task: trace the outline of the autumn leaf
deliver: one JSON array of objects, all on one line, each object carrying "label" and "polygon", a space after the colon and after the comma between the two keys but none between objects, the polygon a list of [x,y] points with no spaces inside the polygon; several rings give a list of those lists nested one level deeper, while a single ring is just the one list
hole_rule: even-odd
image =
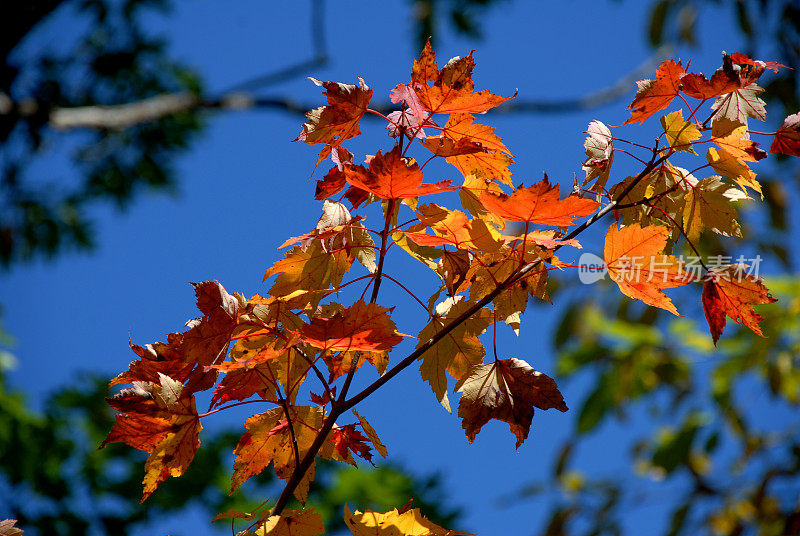
[{"label": "autumn leaf", "polygon": [[323,535],[325,532],[321,515],[316,512],[312,509],[305,510],[285,510],[279,515],[270,516],[262,523],[258,527],[255,532],[256,536],[316,536]]},{"label": "autumn leaf", "polygon": [[434,232],[435,237],[419,231],[408,231],[404,234],[420,246],[430,246],[451,245],[458,249],[467,250],[493,251],[499,248],[502,244],[499,233],[493,227],[482,220],[471,220],[463,212],[456,210],[451,211],[438,205],[428,204],[418,207],[417,214],[422,226],[431,228]]},{"label": "autumn leaf", "polygon": [[334,351],[370,351],[390,350],[403,340],[402,335],[397,331],[396,326],[389,316],[390,309],[361,300],[330,318],[314,317],[311,322],[303,327],[302,334],[303,339],[308,343],[323,350]]},{"label": "autumn leaf", "polygon": [[720,149],[725,151],[742,163],[747,162],[757,162],[767,157],[767,153],[758,147],[759,144],[750,140],[745,126],[737,126],[724,136],[716,136],[711,139]]},{"label": "autumn leaf", "polygon": [[463,427],[471,444],[482,427],[492,419],[497,419],[508,423],[517,440],[516,447],[520,446],[528,436],[535,407],[544,410],[554,408],[563,412],[567,411],[567,406],[554,380],[546,375],[533,369],[529,364],[519,359],[512,358],[497,360],[489,364],[476,365],[457,384],[455,390],[462,394],[459,404],[458,416],[462,418]]},{"label": "autumn leaf", "polygon": [[412,80],[410,85],[399,84],[391,94],[392,102],[404,101],[414,111],[414,97],[427,110],[435,114],[444,114],[464,112],[471,113],[483,113],[516,96],[504,97],[485,91],[474,92],[474,83],[471,76],[475,65],[472,53],[466,57],[454,57],[440,71],[437,66],[434,53],[429,40],[422,52],[419,59],[415,61],[412,71]]},{"label": "autumn leaf", "polygon": [[156,490],[159,484],[171,476],[179,477],[186,471],[200,445],[199,434],[202,430],[193,395],[185,392],[183,384],[162,374],[159,383],[147,382],[137,382],[132,389],[125,389],[108,400],[109,404],[120,412],[111,430],[101,446],[114,442],[124,442],[133,447],[149,453],[145,466],[143,502]]},{"label": "autumn leaf", "polygon": [[645,120],[657,112],[667,107],[678,94],[681,87],[681,79],[686,72],[680,62],[676,63],[672,60],[666,60],[658,67],[655,80],[651,79],[642,80],[637,82],[638,89],[633,101],[627,108],[632,109],[631,116],[624,124],[628,124]]},{"label": "autumn leaf", "polygon": [[[351,452],[356,454],[372,464],[372,455],[370,447],[366,442],[370,439],[355,429],[355,423],[338,427],[335,427],[331,430],[330,439],[333,443],[336,450],[341,457],[346,460],[352,460]],[[356,465],[353,460],[352,465]]]},{"label": "autumn leaf", "polygon": [[728,236],[741,236],[741,229],[736,219],[738,215],[733,202],[745,197],[741,191],[722,182],[719,176],[714,176],[700,180],[689,189],[685,196],[685,203],[682,216],[683,229],[688,239],[694,241],[698,239],[703,229],[710,229],[720,234]]},{"label": "autumn leaf", "polygon": [[[230,359],[213,367],[226,374],[214,392],[211,402],[212,407],[234,400],[243,400],[257,394],[266,400],[277,402],[277,389],[281,388],[291,402],[296,395],[296,390],[310,367],[302,352],[309,352],[309,348],[297,346],[300,336],[298,332],[270,330],[265,330],[251,326],[245,326],[236,333],[236,342],[230,352]],[[295,327],[299,331],[300,325]]]},{"label": "autumn leaf", "polygon": [[678,110],[662,117],[661,122],[670,147],[679,151],[684,151],[697,155],[691,143],[702,137],[702,134],[694,123],[690,123],[683,120],[682,110]]},{"label": "autumn leaf", "polygon": [[756,84],[752,84],[746,87],[721,96],[716,99],[711,108],[716,111],[712,120],[712,124],[723,119],[728,119],[744,126],[748,125],[748,118],[754,118],[763,121],[766,119],[766,115],[765,102],[757,96],[765,90]]},{"label": "autumn leaf", "polygon": [[18,520],[15,519],[5,519],[0,522],[0,536],[19,536],[23,534],[23,530],[15,526]]},{"label": "autumn leaf", "polygon": [[521,186],[515,189],[511,196],[505,194],[497,195],[486,192],[481,195],[480,201],[487,210],[509,221],[521,221],[544,225],[561,226],[568,226],[574,224],[573,219],[591,214],[596,210],[599,204],[593,200],[582,198],[576,195],[569,195],[563,200],[559,198],[559,184],[551,185],[546,175],[544,180],[529,187]]},{"label": "autumn leaf", "polygon": [[382,443],[374,429],[370,424],[365,417],[361,416],[355,409],[352,409],[353,414],[358,418],[362,428],[378,453],[385,458],[388,456],[388,452],[384,444]]},{"label": "autumn leaf", "polygon": [[717,149],[709,146],[706,156],[709,163],[716,172],[728,177],[739,185],[744,192],[747,186],[757,192],[763,198],[762,187],[756,178],[756,174],[750,169],[746,163],[738,159],[727,151],[723,149]]},{"label": "autumn leaf", "polygon": [[326,251],[321,241],[314,241],[305,248],[297,246],[286,252],[285,258],[276,262],[264,274],[264,280],[274,275],[278,276],[269,291],[270,295],[279,297],[291,295],[299,290],[311,291],[303,295],[305,303],[314,306],[321,300],[325,293],[331,286],[336,287],[341,283],[344,273],[348,271],[352,263],[352,259],[345,250]]},{"label": "autumn leaf", "polygon": [[343,141],[360,135],[359,122],[366,111],[374,91],[366,85],[363,79],[359,77],[359,86],[332,82],[326,82],[313,78],[309,78],[313,83],[326,89],[324,94],[328,100],[328,105],[316,108],[306,113],[307,120],[295,141],[300,140],[310,144],[322,143],[327,144],[320,152],[317,164],[327,158],[333,148],[338,147]]},{"label": "autumn leaf", "polygon": [[599,192],[602,191],[610,175],[610,171],[614,156],[612,135],[608,127],[602,122],[595,120],[588,125],[586,132],[588,135],[584,143],[585,152],[588,158],[583,163],[582,168],[586,175],[583,184],[587,184],[596,178],[598,180],[592,190]]},{"label": "autumn leaf", "polygon": [[483,176],[483,172],[479,172],[467,175],[458,193],[462,207],[472,215],[477,218],[483,219],[501,229],[505,227],[505,220],[501,217],[494,214],[486,209],[480,201],[481,195],[485,192],[501,196],[504,192],[501,187],[490,179]]},{"label": "autumn leaf", "polygon": [[617,283],[623,293],[631,298],[641,300],[649,305],[661,308],[680,316],[672,302],[660,289],[682,286],[693,281],[692,274],[684,271],[679,259],[673,256],[663,254],[669,234],[669,228],[660,226],[652,226],[642,227],[637,223],[618,229],[615,223],[609,227],[605,240],[604,258],[610,278]]},{"label": "autumn leaf", "polygon": [[463,535],[467,533],[448,530],[430,521],[422,515],[419,509],[411,509],[401,512],[396,509],[386,512],[378,512],[367,510],[363,513],[358,510],[352,513],[345,503],[344,516],[345,523],[354,536],[450,536]]},{"label": "autumn leaf", "polygon": [[[261,472],[273,462],[276,475],[285,480],[290,477],[296,465],[293,443],[295,437],[301,460],[308,451],[323,423],[323,415],[322,408],[309,406],[290,406],[291,430],[283,408],[279,407],[250,417],[245,424],[246,430],[234,451],[235,458],[231,486],[231,493],[251,477]],[[308,482],[303,486],[299,486],[295,493],[299,500],[304,503],[308,488]],[[307,474],[309,479],[313,476]]]},{"label": "autumn leaf", "polygon": [[129,342],[129,346],[140,359],[131,362],[128,370],[118,375],[110,381],[109,388],[119,384],[132,384],[137,381],[152,382],[158,382],[160,373],[182,382],[186,381],[194,368],[194,363],[186,362],[180,349],[181,333],[169,333],[168,338],[169,343],[157,342],[141,346]]},{"label": "autumn leaf", "polygon": [[432,184],[422,184],[423,175],[417,163],[409,164],[401,155],[400,146],[396,146],[384,155],[379,151],[369,163],[369,167],[348,165],[344,169],[347,181],[351,184],[384,199],[390,199],[413,198],[458,189],[449,181],[442,181]]},{"label": "autumn leaf", "polygon": [[186,323],[190,330],[183,334],[180,348],[186,360],[206,366],[221,362],[226,354],[231,334],[236,326],[241,304],[237,298],[229,294],[219,282],[205,281],[200,283],[192,283],[195,289],[198,307],[205,316]]},{"label": "autumn leaf", "polygon": [[776,154],[776,153],[794,156],[800,156],[800,112],[787,116],[781,126],[776,133],[773,142],[770,147],[770,153]]},{"label": "autumn leaf", "polygon": [[[471,174],[478,174],[487,179],[497,181],[511,185],[511,173],[509,169],[510,164],[514,163],[513,156],[503,142],[501,138],[494,133],[494,128],[475,123],[472,115],[464,113],[455,113],[450,116],[442,131],[442,135],[428,138],[424,145],[435,154],[445,156],[447,162],[454,166],[466,177]],[[450,154],[445,153],[443,149],[453,147]],[[454,149],[462,148],[460,152]]]},{"label": "autumn leaf", "polygon": [[[471,366],[482,362],[485,350],[478,337],[494,321],[491,310],[483,308],[456,327],[434,345],[420,356],[422,363],[420,369],[422,379],[428,382],[439,401],[447,411],[451,411],[447,393],[447,384],[446,371],[457,380],[464,376]],[[420,346],[437,334],[445,326],[468,309],[469,305],[461,295],[448,299],[438,305],[431,320],[419,333]]]},{"label": "autumn leaf", "polygon": [[353,218],[347,208],[341,203],[325,200],[323,204],[323,214],[320,218],[314,231],[287,240],[279,247],[284,247],[298,243],[305,251],[313,241],[320,241],[323,249],[327,251],[337,251],[344,250],[348,255],[349,264],[356,259],[372,273],[377,269],[376,263],[375,244],[368,232],[358,218]]},{"label": "autumn leaf", "polygon": [[753,305],[766,304],[778,301],[769,292],[761,278],[748,273],[746,264],[732,264],[711,269],[705,279],[702,296],[702,302],[704,311],[715,346],[726,324],[726,316],[731,318],[737,323],[741,323],[758,335],[764,337],[759,325],[762,317],[753,310]]},{"label": "autumn leaf", "polygon": [[[497,252],[485,254],[479,257],[478,262],[473,262],[466,275],[469,287],[471,301],[477,301],[494,291],[500,282],[507,280],[523,264],[547,259],[540,248],[529,242],[525,244],[525,255],[521,255],[522,247],[521,243],[514,247],[507,246]],[[501,292],[493,301],[496,317],[503,321],[518,333],[522,314],[526,309],[529,297],[535,297],[549,302],[547,290],[547,270],[543,267],[532,271],[517,283]]]},{"label": "autumn leaf", "polygon": [[721,96],[741,88],[739,79],[733,71],[721,68],[714,72],[710,80],[702,74],[692,73],[688,73],[681,79],[683,92],[690,97],[704,100]]}]

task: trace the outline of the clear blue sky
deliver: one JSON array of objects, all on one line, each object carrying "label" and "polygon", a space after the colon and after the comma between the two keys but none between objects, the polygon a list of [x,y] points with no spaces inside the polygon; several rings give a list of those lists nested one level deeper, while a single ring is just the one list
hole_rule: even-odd
[{"label": "clear blue sky", "polygon": [[[285,239],[311,230],[319,217],[320,203],[313,200],[314,182],[309,180],[317,150],[291,141],[300,130],[301,118],[277,112],[250,111],[210,115],[205,133],[177,163],[181,189],[177,196],[145,194],[124,214],[105,206],[95,208],[99,247],[89,255],[65,254],[54,261],[16,267],[0,280],[5,326],[17,339],[18,369],[9,376],[12,384],[28,391],[34,399],[86,369],[116,375],[134,358],[128,347],[128,334],[139,344],[159,340],[196,314],[190,282],[216,278],[229,290],[249,295],[266,291],[261,275],[282,253],[276,249]],[[464,508],[466,529],[479,534],[526,534],[539,525],[546,511],[544,504],[527,502],[500,509],[496,501],[529,481],[547,476],[555,448],[573,427],[572,413],[536,412],[530,437],[518,451],[505,423],[490,424],[469,446],[457,417],[444,412],[413,366],[363,405],[363,410],[388,446],[391,458],[420,474],[441,470],[451,502]],[[472,43],[444,31],[436,48],[440,62],[475,49],[477,87],[508,96],[518,89],[520,99],[577,97],[612,84],[650,56],[643,27],[649,2],[573,1],[532,3],[519,0],[500,4],[483,19],[485,41]],[[168,33],[173,52],[198,69],[211,91],[310,57],[308,2],[216,1],[182,2],[168,19],[153,18],[151,31]],[[351,84],[361,75],[375,91],[375,100],[385,101],[394,84],[407,81],[417,50],[411,35],[408,2],[329,2],[325,19],[331,65],[307,75]],[[513,170],[516,183],[538,181],[544,171],[568,189],[583,157],[583,130],[592,118],[621,125],[634,86],[625,101],[600,109],[559,115],[488,116],[482,120],[496,128],[518,160]],[[538,306],[524,318],[519,338],[503,329],[500,352],[527,360],[541,371],[550,372],[549,329],[556,312],[549,306]],[[721,50],[736,51],[741,45],[730,11],[703,13],[699,19],[702,48],[676,53],[709,75],[719,64]],[[597,464],[605,470],[629,470],[627,452],[618,448],[617,430],[606,425],[579,460],[585,468]],[[395,318],[401,331],[410,333],[423,322],[413,305],[387,285],[384,304],[398,304]],[[266,94],[286,94],[322,104],[320,89],[302,78],[271,88]],[[374,122],[364,126],[366,140],[348,145],[361,155],[392,143]],[[51,157],[41,162],[40,173],[69,179],[71,172],[57,146]],[[60,13],[37,43],[53,46],[72,19]],[[579,381],[563,390],[569,405],[576,409],[584,396]],[[458,179],[455,169],[441,168],[442,173],[427,180]],[[157,531],[188,533],[165,521]],[[599,242],[587,241],[587,251],[600,252]]]}]

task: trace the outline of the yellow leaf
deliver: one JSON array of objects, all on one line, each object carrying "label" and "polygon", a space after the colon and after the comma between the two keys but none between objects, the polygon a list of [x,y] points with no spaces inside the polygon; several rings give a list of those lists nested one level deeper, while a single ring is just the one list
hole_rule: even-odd
[{"label": "yellow leaf", "polygon": [[285,510],[281,515],[271,516],[255,531],[258,536],[316,536],[324,534],[324,529],[321,516],[312,509],[307,510]]},{"label": "yellow leaf", "polygon": [[419,509],[410,509],[401,513],[396,509],[386,512],[376,512],[368,510],[363,513],[357,510],[353,514],[345,504],[344,521],[354,536],[451,536],[469,534],[446,529],[430,521],[422,515]]},{"label": "yellow leaf", "polygon": [[697,154],[693,147],[692,142],[702,137],[702,134],[694,123],[685,122],[682,115],[682,110],[678,110],[662,117],[661,123],[670,146],[674,149],[681,151]]}]

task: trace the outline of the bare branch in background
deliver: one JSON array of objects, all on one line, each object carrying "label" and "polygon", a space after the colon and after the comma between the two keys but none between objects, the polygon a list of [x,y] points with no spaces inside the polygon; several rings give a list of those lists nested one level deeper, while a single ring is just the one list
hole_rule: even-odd
[{"label": "bare branch in background", "polygon": [[[270,74],[260,76],[233,86],[234,91],[230,91],[215,99],[203,99],[190,93],[181,93],[161,95],[130,103],[106,106],[90,106],[67,108],[52,108],[49,115],[51,127],[60,130],[68,130],[84,128],[97,129],[122,129],[190,110],[226,110],[271,109],[300,114],[317,107],[319,103],[303,103],[287,97],[260,97],[247,92],[242,89],[260,87],[305,74],[313,66],[322,64],[326,61],[324,53],[312,59]],[[584,96],[572,99],[554,100],[517,99],[497,108],[495,113],[561,113],[596,108],[621,99],[628,95],[634,82],[654,72],[657,66],[672,50],[671,45],[663,45],[644,63],[618,80],[615,84]],[[39,112],[40,106],[30,101],[15,106],[6,95],[0,94],[0,100],[6,104],[0,108],[0,114],[17,113],[21,115],[33,115]],[[371,108],[385,114],[396,109],[396,105],[386,102],[372,105]]]}]

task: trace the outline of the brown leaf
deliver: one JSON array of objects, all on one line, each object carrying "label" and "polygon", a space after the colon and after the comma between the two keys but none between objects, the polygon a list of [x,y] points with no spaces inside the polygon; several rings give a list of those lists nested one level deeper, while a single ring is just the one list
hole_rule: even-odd
[{"label": "brown leaf", "polygon": [[568,409],[561,394],[552,378],[533,369],[529,364],[522,360],[512,358],[494,361],[490,364],[477,365],[471,369],[469,375],[460,380],[454,390],[461,393],[458,413],[463,422],[463,427],[471,444],[485,423],[494,418],[508,423],[512,432],[517,437],[516,448],[520,446],[528,436],[535,407],[544,410],[554,408],[564,412]]},{"label": "brown leaf", "polygon": [[309,78],[313,83],[326,89],[324,94],[328,100],[328,105],[316,108],[306,113],[308,119],[295,141],[300,140],[310,144],[322,143],[327,144],[320,152],[317,164],[321,162],[337,147],[344,141],[360,134],[359,122],[366,111],[374,91],[366,85],[363,79],[359,77],[359,86],[332,82],[324,82],[314,78]]}]

